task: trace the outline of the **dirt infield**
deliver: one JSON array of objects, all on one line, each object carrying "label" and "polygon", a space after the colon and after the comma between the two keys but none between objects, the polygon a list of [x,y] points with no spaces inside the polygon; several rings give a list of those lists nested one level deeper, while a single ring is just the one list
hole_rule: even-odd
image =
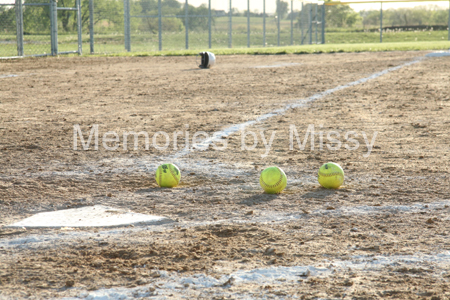
[{"label": "dirt infield", "polygon": [[[124,287],[138,289],[133,297],[222,299],[321,298],[423,298],[443,299],[450,296],[449,154],[450,104],[450,57],[423,58],[426,52],[388,52],[384,53],[218,57],[216,68],[201,71],[192,57],[91,58],[40,58],[0,61],[0,75],[19,75],[0,79],[0,266],[0,298],[90,297],[103,288]],[[13,229],[2,227],[39,212],[86,206],[97,204],[125,208],[135,212],[165,216],[175,222],[159,226],[129,227],[115,230],[99,229]],[[414,60],[419,57],[424,59],[360,84],[356,84],[249,126],[245,130],[255,132],[259,142],[253,151],[242,150],[242,131],[229,135],[215,145],[227,145],[226,149],[183,149],[198,130],[211,135],[233,125],[247,122],[308,97]],[[172,138],[168,150],[145,149],[145,139],[140,137],[137,151],[130,137],[126,151],[121,133],[147,131],[151,141],[156,132],[179,133],[175,150]],[[288,187],[279,195],[264,195],[259,185],[259,172],[272,164],[281,167],[288,177]],[[347,174],[344,186],[337,190],[325,190],[318,185],[316,177],[319,166],[328,161],[338,162]],[[155,168],[162,162],[175,162],[182,172],[181,185],[173,189],[159,189],[154,179]],[[332,130],[340,133],[339,142],[346,143],[345,134],[354,130],[360,148],[332,150],[338,143],[327,140],[320,151],[319,131],[328,132]],[[78,134],[74,151],[74,127],[78,123],[86,141],[92,127],[98,124],[98,149],[83,150]],[[294,125],[302,141],[311,123],[316,131],[313,151],[309,140],[302,151],[296,141],[290,150],[290,134]],[[120,139],[117,150],[107,151],[103,144],[103,133],[117,131]],[[275,279],[262,278],[252,280],[238,272],[263,272],[276,269],[281,275]],[[290,270],[301,265],[311,271],[296,274],[295,281],[288,276]],[[268,141],[274,132],[272,147],[267,151],[260,137],[262,129]],[[199,273],[215,284],[191,283]],[[160,147],[165,142],[161,133],[155,140]],[[248,148],[254,143],[251,135],[244,139]],[[375,137],[372,148],[365,146]]]}]

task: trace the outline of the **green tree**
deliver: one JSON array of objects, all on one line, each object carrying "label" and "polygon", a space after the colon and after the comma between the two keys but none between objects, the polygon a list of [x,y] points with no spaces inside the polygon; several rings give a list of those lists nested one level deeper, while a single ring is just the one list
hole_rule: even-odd
[{"label": "green tree", "polygon": [[277,4],[276,11],[278,17],[278,14],[281,18],[282,20],[287,15],[288,11],[288,3],[281,0],[277,0]]},{"label": "green tree", "polygon": [[[50,11],[49,6],[23,6],[23,28],[24,34],[50,34]],[[34,0],[26,0],[25,3],[32,3]]]},{"label": "green tree", "polygon": [[[158,31],[159,21],[157,17],[158,15],[158,2],[155,0],[140,0],[133,3],[135,9],[133,10],[135,15],[148,16],[143,18],[139,18],[139,22],[134,17],[131,21],[136,20],[138,23],[137,28],[142,31],[149,31],[153,33],[157,33]],[[161,9],[163,16],[173,16],[179,14],[182,4],[175,0],[163,0],[161,3]],[[162,18],[162,30],[165,31],[178,32],[184,29],[184,26],[182,21],[176,18]]]},{"label": "green tree", "polygon": [[362,19],[363,29],[364,29],[367,27],[372,27],[379,26],[380,20],[380,11],[378,10],[362,10],[364,11],[360,11],[360,18]]},{"label": "green tree", "polygon": [[16,29],[15,16],[15,10],[11,8],[7,8],[6,6],[0,6],[0,22],[1,26],[0,33],[15,33]]},{"label": "green tree", "polygon": [[[196,15],[196,17],[192,17],[188,19],[189,24],[188,25],[190,30],[207,30],[208,28],[208,16],[209,10],[205,3],[203,4],[198,7],[195,7],[191,5],[188,6],[188,14],[191,15]],[[181,16],[185,15],[185,9],[184,7],[177,13]],[[213,16],[211,19],[212,26],[216,25],[215,24],[215,19]],[[185,21],[185,17],[180,17],[181,20],[186,27]]]},{"label": "green tree", "polygon": [[442,8],[438,7],[438,9],[433,10],[433,15],[432,13],[431,21],[433,24],[440,25],[447,25],[448,23],[449,14],[448,11]]},{"label": "green tree", "polygon": [[177,10],[181,8],[182,8],[183,4],[182,4],[176,0],[163,0],[162,3],[162,7],[166,7],[173,8]]},{"label": "green tree", "polygon": [[[428,6],[421,6],[410,8],[387,9],[383,11],[383,25],[388,26],[399,26],[422,25],[446,25],[448,18],[448,10],[438,6],[430,5]],[[377,27],[380,23],[380,10],[368,10],[366,11],[360,11],[360,16],[362,19],[363,27]]]},{"label": "green tree", "polygon": [[[94,18],[93,22],[97,32],[101,31],[105,32],[118,31],[123,31],[124,22],[123,19],[124,14],[123,1],[121,0],[94,0]],[[88,31],[89,23],[89,0],[82,0],[82,28]],[[76,28],[76,24],[74,24],[74,29]],[[74,20],[76,18],[74,15]]]},{"label": "green tree", "polygon": [[347,26],[350,27],[354,25],[360,17],[358,13],[357,13],[348,5],[333,5],[327,7],[326,20],[326,25],[333,27],[343,27]]}]

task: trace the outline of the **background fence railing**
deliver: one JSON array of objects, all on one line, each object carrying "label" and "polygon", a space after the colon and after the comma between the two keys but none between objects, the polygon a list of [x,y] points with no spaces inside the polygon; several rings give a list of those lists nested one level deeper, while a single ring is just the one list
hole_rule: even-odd
[{"label": "background fence railing", "polygon": [[260,47],[333,43],[360,43],[450,40],[449,25],[450,9],[440,6],[432,6],[417,2],[418,7],[393,7],[391,3],[377,3],[368,8],[366,4],[336,5],[330,2],[322,3],[313,3],[296,0],[249,0],[245,1],[225,0],[15,0],[15,3],[1,3],[10,0],[0,0],[0,57],[5,56],[54,55],[65,53],[82,53],[83,49],[92,53],[108,53],[130,51],[151,51],[193,49]]}]

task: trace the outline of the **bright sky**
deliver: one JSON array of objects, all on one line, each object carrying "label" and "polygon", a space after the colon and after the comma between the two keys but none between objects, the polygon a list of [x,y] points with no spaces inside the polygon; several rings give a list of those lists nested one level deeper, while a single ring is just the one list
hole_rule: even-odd
[{"label": "bright sky", "polygon": [[[438,5],[448,9],[450,3],[447,1],[443,1],[439,2],[420,2],[398,3],[383,3],[383,9],[406,7],[424,6],[431,5]],[[356,11],[371,9],[380,9],[380,3],[371,3],[369,4],[353,4],[349,5]],[[229,0],[211,0],[212,6],[213,9],[229,11]],[[250,0],[250,10],[253,11],[257,10],[262,13],[263,9],[263,0]],[[232,6],[242,11],[247,9],[247,0],[232,0]],[[266,12],[270,13],[274,13],[276,8],[276,0],[266,0]],[[190,5],[198,6],[202,4],[208,5],[208,0],[188,0]],[[301,0],[294,0],[294,10],[298,10],[301,6]],[[0,0],[0,3],[14,3],[14,0]],[[184,0],[177,0],[183,3],[186,1]],[[290,0],[283,0],[288,2],[290,7]]]}]

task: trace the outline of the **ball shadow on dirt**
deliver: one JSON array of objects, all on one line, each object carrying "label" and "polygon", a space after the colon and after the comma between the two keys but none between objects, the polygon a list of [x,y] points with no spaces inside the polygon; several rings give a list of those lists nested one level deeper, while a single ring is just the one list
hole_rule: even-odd
[{"label": "ball shadow on dirt", "polygon": [[281,195],[279,194],[267,194],[263,193],[265,194],[259,194],[255,195],[245,198],[244,197],[240,203],[238,204],[250,206],[263,204],[269,202],[270,202],[276,199]]},{"label": "ball shadow on dirt", "polygon": [[337,190],[330,189],[326,189],[322,187],[318,187],[313,190],[308,192],[301,196],[303,198],[310,198],[323,199],[331,195],[333,195],[337,193]]}]

